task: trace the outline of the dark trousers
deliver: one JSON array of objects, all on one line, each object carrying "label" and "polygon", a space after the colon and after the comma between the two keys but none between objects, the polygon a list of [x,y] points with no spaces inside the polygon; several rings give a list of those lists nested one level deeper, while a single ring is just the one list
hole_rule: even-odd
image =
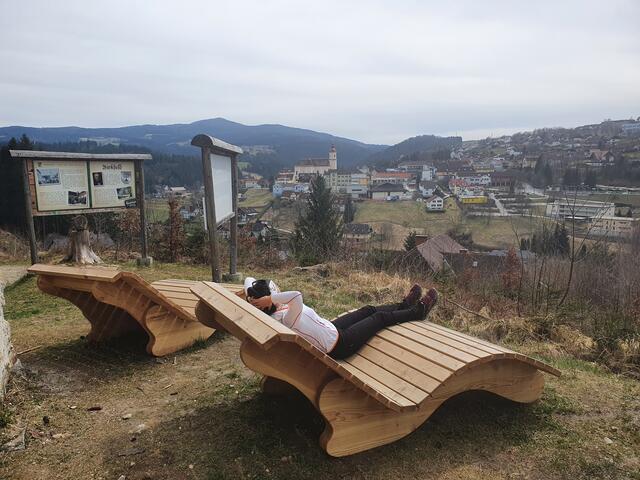
[{"label": "dark trousers", "polygon": [[379,331],[387,327],[400,323],[420,319],[417,310],[403,303],[379,306],[365,306],[357,310],[338,317],[333,323],[339,332],[339,337],[335,347],[328,354],[335,359],[343,359],[355,353],[373,336]]}]

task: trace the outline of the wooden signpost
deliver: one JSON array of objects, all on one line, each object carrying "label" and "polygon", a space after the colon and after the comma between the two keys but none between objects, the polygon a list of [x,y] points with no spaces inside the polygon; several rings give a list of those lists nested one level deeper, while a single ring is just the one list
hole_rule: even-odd
[{"label": "wooden signpost", "polygon": [[142,162],[153,158],[148,154],[93,154],[61,152],[10,150],[11,157],[23,160],[23,181],[26,217],[30,247],[31,263],[36,264],[38,260],[34,221],[34,216],[41,216],[114,212],[127,208],[138,208],[140,212],[141,252],[141,264],[150,264],[152,260],[148,256],[148,245],[146,233],[146,219],[144,205],[144,175]]},{"label": "wooden signpost", "polygon": [[243,150],[239,147],[225,142],[205,134],[199,134],[192,139],[191,145],[201,148],[205,194],[206,223],[208,228],[212,274],[212,280],[219,283],[222,279],[219,264],[219,247],[216,232],[218,226],[228,220],[230,221],[230,255],[229,274],[225,276],[225,280],[230,281],[238,280],[237,263],[237,164],[237,155],[242,154]]}]

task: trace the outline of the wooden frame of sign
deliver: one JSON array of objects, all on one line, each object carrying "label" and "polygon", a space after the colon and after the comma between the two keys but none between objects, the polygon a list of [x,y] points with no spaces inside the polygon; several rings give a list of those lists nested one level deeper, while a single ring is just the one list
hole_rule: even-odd
[{"label": "wooden frame of sign", "polygon": [[[34,216],[41,216],[114,212],[127,208],[138,208],[140,212],[141,249],[143,263],[148,260],[148,247],[146,223],[144,189],[144,173],[142,162],[153,158],[148,154],[91,154],[81,153],[17,150],[9,150],[12,158],[23,160],[22,175],[25,209],[30,247],[31,264],[36,264],[38,260],[34,221]],[[133,164],[133,171],[120,172],[121,186],[113,185],[115,199],[110,199],[105,195],[100,199],[94,197],[98,191],[95,187],[102,187],[106,173],[97,170],[97,164],[124,163]],[[76,181],[87,190],[79,191],[70,191],[65,183],[69,178]],[[56,191],[57,186],[60,192],[44,192],[48,187]],[[64,202],[64,204],[56,205],[56,200]],[[62,171],[66,168],[71,171],[66,174]]]},{"label": "wooden frame of sign", "polygon": [[[212,280],[218,283],[222,280],[219,264],[219,248],[216,234],[217,226],[230,219],[230,261],[229,272],[231,278],[237,274],[237,188],[238,181],[237,176],[237,155],[244,153],[241,148],[205,134],[199,134],[192,139],[191,145],[201,148],[205,194],[206,221],[208,228],[212,274]],[[216,218],[216,195],[212,170],[212,154],[216,156],[228,157],[230,162],[231,198],[231,212],[226,214],[220,219]]]}]

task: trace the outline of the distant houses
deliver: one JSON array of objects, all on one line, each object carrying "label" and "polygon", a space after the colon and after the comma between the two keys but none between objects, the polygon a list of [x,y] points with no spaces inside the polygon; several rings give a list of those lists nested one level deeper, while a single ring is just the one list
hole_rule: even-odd
[{"label": "distant houses", "polygon": [[400,200],[404,195],[406,190],[402,184],[394,183],[385,183],[370,187],[371,197],[372,200],[381,200],[385,201]]},{"label": "distant houses", "polygon": [[349,223],[345,225],[344,234],[344,240],[350,243],[361,243],[369,241],[372,237],[374,232],[372,228],[369,224],[357,223]]},{"label": "distant houses", "polygon": [[425,200],[427,210],[433,212],[444,212],[444,201],[441,197],[437,195],[433,195]]}]

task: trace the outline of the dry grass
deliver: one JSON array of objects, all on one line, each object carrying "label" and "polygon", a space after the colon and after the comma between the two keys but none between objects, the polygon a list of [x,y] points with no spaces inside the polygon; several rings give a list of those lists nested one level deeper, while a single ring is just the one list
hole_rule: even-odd
[{"label": "dry grass", "polygon": [[[639,478],[640,424],[640,387],[634,380],[609,373],[590,363],[577,360],[553,344],[538,341],[534,331],[510,318],[508,304],[495,303],[483,311],[503,323],[503,330],[487,327],[483,333],[479,318],[455,310],[451,304],[443,303],[433,320],[495,338],[511,347],[545,359],[563,371],[562,379],[549,378],[542,401],[523,407],[490,395],[471,393],[451,399],[418,431],[391,445],[339,460],[327,457],[317,445],[323,421],[302,397],[270,398],[259,393],[257,377],[240,363],[237,340],[222,334],[162,361],[147,357],[136,344],[86,345],[82,337],[88,330],[88,322],[66,302],[39,293],[32,278],[8,290],[6,311],[18,351],[38,344],[42,347],[21,357],[26,375],[11,382],[8,410],[13,423],[0,434],[6,436],[17,427],[27,426],[27,450],[0,454],[0,478],[15,479],[87,478],[168,479],[264,478],[443,479],[497,479],[518,478],[543,479]],[[243,272],[259,277],[271,277],[283,287],[303,290],[306,301],[328,317],[362,304],[397,300],[415,278],[357,271],[347,266],[330,265],[324,274],[288,271],[265,272],[244,266]],[[138,271],[149,280],[161,278],[208,278],[208,268],[177,265],[161,265]],[[461,299],[445,288],[445,294],[478,310],[483,306],[477,298]],[[147,427],[140,433],[131,433],[143,422]],[[99,412],[86,411],[90,406],[102,406]],[[120,418],[129,412],[133,417],[127,421]]]},{"label": "dry grass", "polygon": [[272,193],[267,189],[248,189],[245,194],[245,199],[238,203],[240,207],[263,207],[269,203],[272,199]]}]

